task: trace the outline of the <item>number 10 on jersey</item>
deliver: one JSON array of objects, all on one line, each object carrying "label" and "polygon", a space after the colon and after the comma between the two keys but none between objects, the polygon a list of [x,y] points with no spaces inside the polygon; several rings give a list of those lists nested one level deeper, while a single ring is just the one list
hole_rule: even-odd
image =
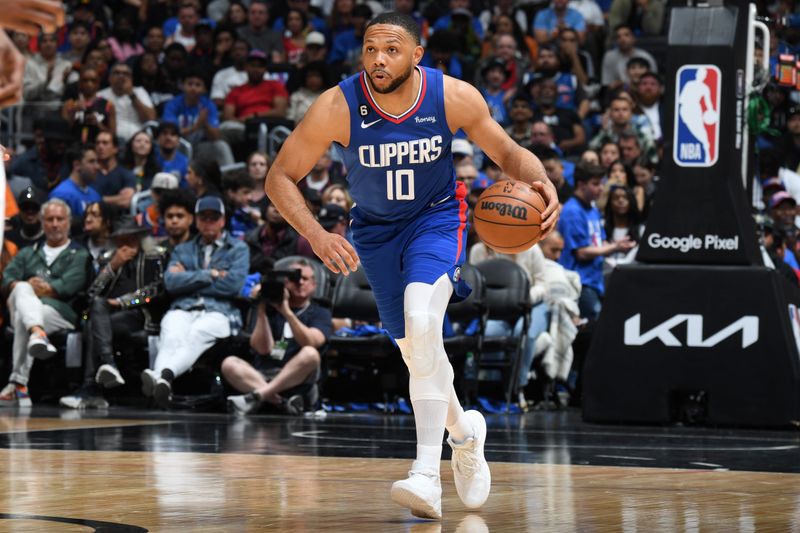
[{"label": "number 10 on jersey", "polygon": [[401,170],[388,170],[386,178],[387,182],[387,198],[390,200],[414,200],[415,196],[414,191],[414,169],[403,169]]}]

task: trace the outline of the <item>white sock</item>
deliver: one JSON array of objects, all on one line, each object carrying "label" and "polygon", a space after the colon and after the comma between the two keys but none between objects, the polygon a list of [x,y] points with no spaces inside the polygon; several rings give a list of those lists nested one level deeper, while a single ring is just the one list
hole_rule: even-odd
[{"label": "white sock", "polygon": [[412,402],[414,410],[417,438],[417,458],[415,462],[415,469],[420,467],[439,473],[445,422],[447,416],[448,404],[444,402],[435,400],[417,400]]},{"label": "white sock", "polygon": [[456,443],[461,443],[467,438],[473,436],[474,431],[468,420],[464,415],[464,411],[458,399],[453,386],[451,384],[450,391],[450,399],[448,406],[446,425],[449,434],[450,440]]}]

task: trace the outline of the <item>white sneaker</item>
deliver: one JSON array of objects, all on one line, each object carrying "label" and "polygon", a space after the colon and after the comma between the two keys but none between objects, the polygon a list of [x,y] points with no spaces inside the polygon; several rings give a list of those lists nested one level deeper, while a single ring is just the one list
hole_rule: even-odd
[{"label": "white sneaker", "polygon": [[99,367],[95,377],[96,382],[106,388],[111,388],[120,386],[125,384],[125,381],[117,368],[110,364],[104,364]]},{"label": "white sneaker", "polygon": [[457,444],[448,437],[447,441],[452,449],[451,465],[454,473],[454,479],[458,495],[467,508],[480,508],[488,498],[491,486],[491,477],[489,468],[484,456],[484,447],[487,431],[485,419],[481,413],[475,410],[465,411],[465,416],[469,417],[474,431],[473,436],[466,438],[463,443]]},{"label": "white sneaker", "polygon": [[152,397],[157,382],[160,376],[152,369],[144,369],[141,374],[141,378],[142,390],[143,395],[147,397]]},{"label": "white sneaker", "polygon": [[35,334],[31,334],[27,346],[28,354],[35,359],[46,360],[52,358],[57,352],[56,348],[51,344],[46,336]]},{"label": "white sneaker", "polygon": [[413,470],[413,465],[407,479],[396,481],[391,487],[391,496],[393,501],[401,506],[409,509],[414,516],[431,519],[441,519],[441,497],[442,491],[439,475],[433,472]]}]

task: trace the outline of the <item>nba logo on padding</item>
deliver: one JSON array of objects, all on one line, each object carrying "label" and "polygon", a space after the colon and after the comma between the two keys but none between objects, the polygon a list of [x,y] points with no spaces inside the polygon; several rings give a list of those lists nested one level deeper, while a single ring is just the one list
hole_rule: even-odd
[{"label": "nba logo on padding", "polygon": [[673,151],[673,156],[677,165],[687,167],[711,167],[718,161],[720,93],[721,73],[716,65],[685,65],[677,71],[676,83],[675,121]]}]

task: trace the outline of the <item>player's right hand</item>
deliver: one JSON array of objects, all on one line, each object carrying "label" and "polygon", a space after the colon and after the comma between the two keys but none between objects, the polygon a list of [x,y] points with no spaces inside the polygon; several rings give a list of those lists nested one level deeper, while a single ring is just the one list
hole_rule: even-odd
[{"label": "player's right hand", "polygon": [[345,238],[340,235],[328,232],[324,230],[309,240],[313,250],[327,268],[335,273],[340,273],[346,276],[349,275],[350,271],[355,272],[358,268],[359,258],[354,248]]}]

